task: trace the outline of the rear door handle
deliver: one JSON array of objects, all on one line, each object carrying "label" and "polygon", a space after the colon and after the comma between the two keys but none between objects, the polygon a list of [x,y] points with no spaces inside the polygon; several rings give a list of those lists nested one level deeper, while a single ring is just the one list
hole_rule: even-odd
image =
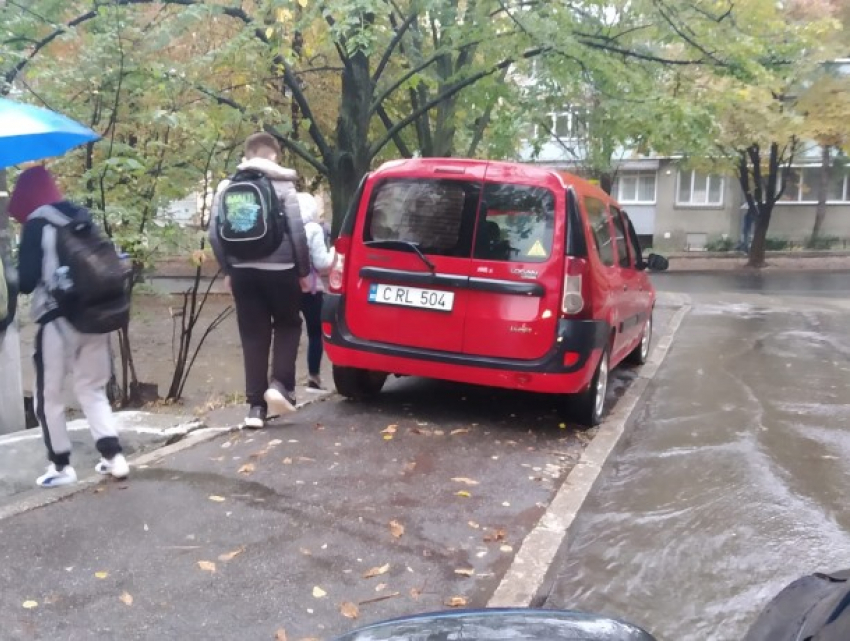
[{"label": "rear door handle", "polygon": [[623,285],[623,291],[628,291],[628,287],[627,285]]}]

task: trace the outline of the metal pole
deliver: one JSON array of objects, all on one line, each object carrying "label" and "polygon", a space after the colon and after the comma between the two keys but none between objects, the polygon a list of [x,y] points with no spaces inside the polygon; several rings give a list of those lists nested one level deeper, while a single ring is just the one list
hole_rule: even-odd
[{"label": "metal pole", "polygon": [[[0,434],[15,432],[26,428],[22,382],[20,352],[20,341],[16,323],[14,323],[4,332],[0,332]],[[8,187],[6,169],[0,169],[0,253],[7,257],[11,255],[11,238],[9,232],[9,222],[7,210],[8,200]]]}]

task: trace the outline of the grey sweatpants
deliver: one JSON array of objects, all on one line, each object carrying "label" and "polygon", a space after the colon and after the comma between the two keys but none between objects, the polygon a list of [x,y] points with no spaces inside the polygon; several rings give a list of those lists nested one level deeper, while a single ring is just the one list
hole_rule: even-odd
[{"label": "grey sweatpants", "polygon": [[36,412],[42,429],[49,460],[61,468],[70,462],[71,444],[66,425],[64,395],[65,377],[70,374],[73,380],[73,390],[89,424],[98,451],[107,459],[122,451],[114,424],[113,414],[106,394],[106,386],[110,377],[108,335],[79,334],[65,319],[59,318],[40,326],[36,337],[35,354],[36,391],[35,398]]}]

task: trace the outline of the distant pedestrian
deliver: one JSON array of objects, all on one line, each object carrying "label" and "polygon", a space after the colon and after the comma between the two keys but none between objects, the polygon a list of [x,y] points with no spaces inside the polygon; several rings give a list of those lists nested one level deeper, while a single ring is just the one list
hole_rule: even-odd
[{"label": "distant pedestrian", "polygon": [[[96,468],[97,472],[119,478],[126,478],[130,471],[116,432],[112,410],[106,395],[106,386],[111,374],[108,332],[126,324],[130,307],[123,286],[123,277],[114,248],[97,230],[87,210],[65,199],[48,171],[42,167],[34,167],[23,172],[18,179],[8,206],[9,214],[23,225],[19,256],[19,286],[21,293],[32,294],[32,318],[39,326],[35,342],[35,405],[50,463],[46,473],[37,479],[38,486],[51,487],[73,484],[78,478],[70,463],[71,445],[66,425],[64,388],[66,376],[71,375],[74,391],[89,425],[97,449],[102,457]],[[87,307],[91,292],[98,297],[97,306]]]},{"label": "distant pedestrian", "polygon": [[[295,189],[296,171],[277,165],[281,152],[276,138],[261,131],[246,139],[244,158],[236,173],[219,186],[213,205],[213,222],[210,226],[210,241],[216,257],[225,274],[225,284],[234,297],[244,361],[247,401],[250,409],[243,425],[250,428],[262,428],[267,418],[295,410],[295,371],[301,332],[301,287],[299,279],[310,275],[309,251]],[[271,381],[268,375],[271,356]]]},{"label": "distant pedestrian", "polygon": [[315,197],[305,192],[298,192],[298,198],[310,252],[311,272],[308,278],[302,281],[302,310],[308,334],[308,348],[307,352],[308,368],[308,390],[319,391],[324,390],[321,379],[320,370],[323,353],[321,322],[321,315],[324,288],[322,276],[330,269],[334,259],[334,251],[327,248],[325,231],[318,219],[318,204]]}]

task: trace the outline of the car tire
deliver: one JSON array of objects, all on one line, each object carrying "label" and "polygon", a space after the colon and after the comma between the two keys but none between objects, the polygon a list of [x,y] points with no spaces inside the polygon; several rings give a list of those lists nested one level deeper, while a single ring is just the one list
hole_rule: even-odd
[{"label": "car tire", "polygon": [[580,424],[589,428],[598,425],[604,416],[607,391],[610,372],[610,361],[607,347],[602,353],[590,385],[586,391],[572,396],[571,412],[572,418]]},{"label": "car tire", "polygon": [[640,341],[633,351],[624,359],[629,363],[637,365],[642,365],[646,363],[651,349],[651,345],[653,326],[653,318],[651,312],[643,329]]},{"label": "car tire", "polygon": [[343,396],[352,400],[367,400],[376,396],[380,393],[388,376],[386,373],[358,368],[339,366],[333,365],[333,378],[337,392]]}]

